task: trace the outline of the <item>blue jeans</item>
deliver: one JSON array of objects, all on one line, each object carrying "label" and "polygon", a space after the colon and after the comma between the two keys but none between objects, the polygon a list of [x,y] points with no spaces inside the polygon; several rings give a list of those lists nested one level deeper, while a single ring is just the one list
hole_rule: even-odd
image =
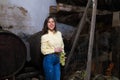
[{"label": "blue jeans", "polygon": [[44,58],[43,63],[43,67],[45,75],[45,80],[60,80],[60,73],[61,75],[60,68],[60,63],[59,56],[53,53],[54,54],[47,54]]}]

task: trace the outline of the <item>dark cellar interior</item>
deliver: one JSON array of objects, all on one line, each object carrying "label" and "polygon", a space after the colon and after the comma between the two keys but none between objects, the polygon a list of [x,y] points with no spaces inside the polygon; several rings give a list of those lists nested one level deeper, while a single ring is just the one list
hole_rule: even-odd
[{"label": "dark cellar interior", "polygon": [[[92,2],[92,0],[56,0],[57,4],[57,6],[50,6],[49,10],[49,15],[55,16],[56,19],[58,23],[57,25],[59,26],[59,23],[64,23],[62,24],[70,25],[70,27],[66,27],[65,25],[66,31],[64,31],[65,28],[59,27],[63,34],[63,37],[65,46],[66,58],[67,56],[66,63],[68,64],[61,68],[62,74],[61,80],[119,80],[120,78],[120,11],[120,5],[119,7],[120,1],[118,0],[93,0],[93,1],[97,1],[97,4]],[[40,45],[41,31],[38,32],[32,35],[27,35],[27,36],[23,34],[18,36],[6,30],[0,29],[0,80],[44,80],[44,76],[43,72],[42,63],[43,57],[44,57],[40,51]],[[30,54],[31,59],[30,61],[26,61],[27,55],[27,50]],[[91,59],[89,64],[89,48],[92,48]],[[93,40],[93,46],[90,45],[90,37],[91,35]],[[90,31],[91,31],[93,26],[95,27],[93,31],[95,31],[94,32],[93,36]],[[93,4],[98,6],[96,8],[96,13],[94,12],[95,8],[93,8]],[[90,79],[85,79],[88,74],[90,75]],[[88,69],[86,68],[90,66],[90,72],[86,70]],[[91,1],[88,8],[87,7],[89,1]],[[10,63],[9,61],[10,60],[14,63]],[[80,34],[79,32],[80,29]],[[5,49],[7,48],[8,50]],[[7,54],[10,53],[9,55]]]}]

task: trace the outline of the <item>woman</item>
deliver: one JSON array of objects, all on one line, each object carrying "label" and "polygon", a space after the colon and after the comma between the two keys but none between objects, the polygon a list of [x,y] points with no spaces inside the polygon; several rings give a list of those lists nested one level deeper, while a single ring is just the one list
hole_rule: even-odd
[{"label": "woman", "polygon": [[64,46],[61,32],[59,31],[57,31],[56,26],[56,21],[54,17],[50,16],[45,20],[43,29],[42,31],[43,35],[41,37],[41,51],[43,55],[45,55],[43,62],[43,67],[45,74],[45,80],[60,80],[60,73],[61,75],[60,68],[60,60],[59,56],[61,52],[64,52]]}]

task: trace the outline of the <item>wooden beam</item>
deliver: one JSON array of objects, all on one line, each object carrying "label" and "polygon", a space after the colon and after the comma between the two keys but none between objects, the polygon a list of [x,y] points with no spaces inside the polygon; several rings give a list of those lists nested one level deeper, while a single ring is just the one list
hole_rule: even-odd
[{"label": "wooden beam", "polygon": [[[64,4],[63,3],[59,3],[59,4],[56,5],[58,6],[50,6],[50,13],[56,13],[61,11],[68,12],[73,12],[84,13],[85,7],[76,6]],[[97,15],[101,15],[112,14],[112,12],[105,10],[97,10],[96,13]],[[88,14],[92,14],[92,8],[89,8],[88,10]]]},{"label": "wooden beam", "polygon": [[97,4],[97,0],[92,0],[93,2],[93,7],[92,16],[91,25],[90,36],[89,41],[88,54],[87,59],[88,57],[87,64],[87,70],[86,68],[87,75],[84,80],[92,80],[90,78],[91,74],[91,70],[92,58],[93,45],[94,39],[95,26],[96,20],[96,16]]},{"label": "wooden beam", "polygon": [[120,27],[120,12],[113,12],[113,16],[112,25],[114,27]]},{"label": "wooden beam", "polygon": [[[68,56],[65,67],[65,70],[67,69],[68,65],[70,62],[70,60],[73,54],[76,47],[76,45],[78,41],[80,33],[85,23],[85,21],[88,9],[90,5],[91,1],[92,0],[88,0],[87,7],[86,5],[85,11],[80,22],[79,23],[77,31],[77,35],[76,33],[74,41],[72,47],[72,48]],[[65,71],[65,72],[66,72],[67,71]]]},{"label": "wooden beam", "polygon": [[53,13],[57,13],[58,11],[57,10],[57,6],[50,6],[49,10],[50,14]]},{"label": "wooden beam", "polygon": [[59,3],[57,6],[57,11],[61,11],[72,12],[84,12],[85,8],[85,7],[74,6],[65,4]]}]

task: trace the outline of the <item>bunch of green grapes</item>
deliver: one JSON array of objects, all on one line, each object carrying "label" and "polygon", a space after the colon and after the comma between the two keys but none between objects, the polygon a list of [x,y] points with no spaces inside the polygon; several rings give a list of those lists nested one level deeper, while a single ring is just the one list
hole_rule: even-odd
[{"label": "bunch of green grapes", "polygon": [[66,53],[62,52],[60,54],[60,62],[63,67],[65,64],[65,54]]}]

